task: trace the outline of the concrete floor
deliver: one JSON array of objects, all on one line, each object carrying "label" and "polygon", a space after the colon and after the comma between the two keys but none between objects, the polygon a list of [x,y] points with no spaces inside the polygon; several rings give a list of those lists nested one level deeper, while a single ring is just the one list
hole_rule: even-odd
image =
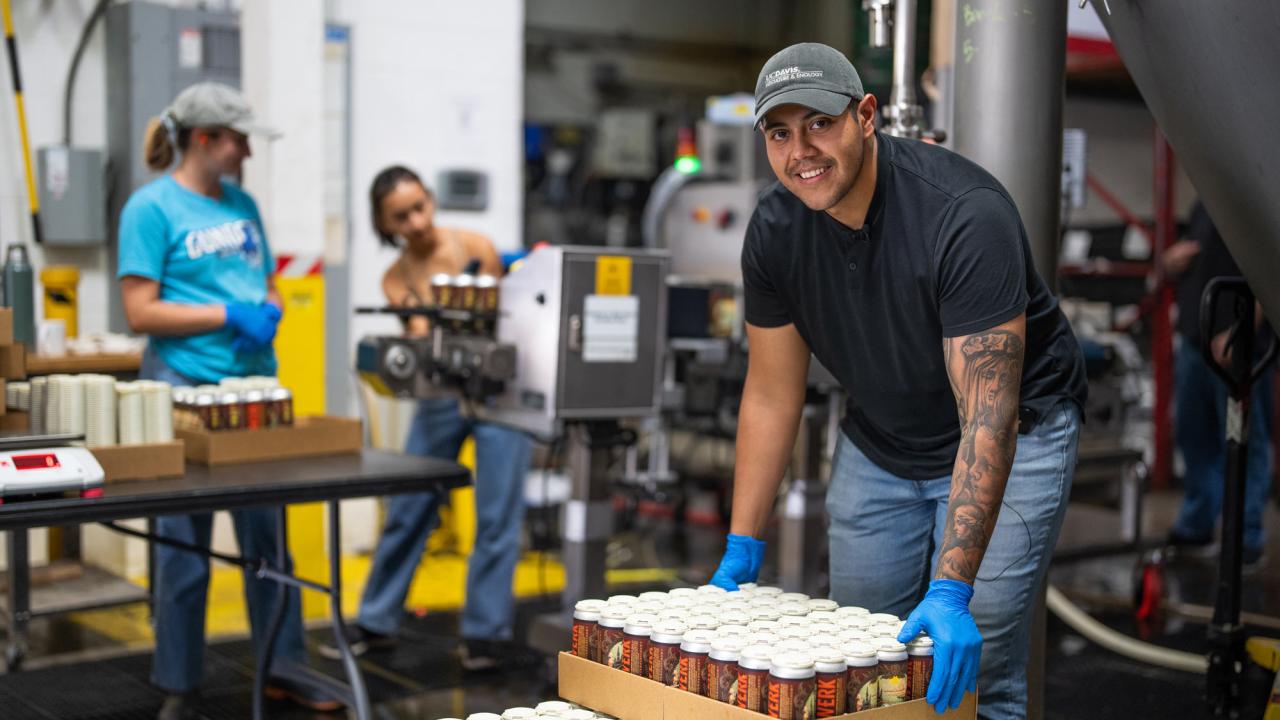
[{"label": "concrete floor", "polygon": [[[451,653],[456,643],[456,613],[433,611],[407,619],[401,642],[391,650],[369,656],[362,663],[379,718],[464,717],[469,712],[496,711],[556,697],[547,659],[526,648],[513,649],[510,668],[500,673],[466,674]],[[37,621],[32,642],[45,667],[0,677],[0,717],[17,719],[110,720],[153,717],[163,697],[148,684],[149,653],[112,640],[63,617]],[[1052,617],[1047,628],[1046,718],[1202,717],[1204,677],[1151,668],[1124,659],[1092,645]],[[1138,554],[1126,554],[1053,567],[1050,580],[1063,591],[1082,600],[1111,627],[1169,646],[1200,653],[1207,648],[1203,623],[1170,613],[1164,623],[1142,628],[1135,626],[1129,606]],[[692,525],[685,534],[675,532],[670,520],[640,518],[613,550],[614,561],[628,567],[680,567],[678,581],[703,582],[718,557],[721,530]],[[253,666],[246,639],[214,641],[206,651],[204,718],[247,718]],[[1280,514],[1273,505],[1268,511],[1271,534],[1266,568],[1246,578],[1245,611],[1280,616]],[[1212,605],[1215,570],[1213,560],[1178,559],[1168,565],[1169,600],[1181,609]],[[1076,501],[1069,509],[1059,549],[1117,539],[1119,524],[1115,511]],[[1178,493],[1149,493],[1144,514],[1146,537],[1163,538],[1178,506]],[[529,599],[520,606],[520,627],[550,604]],[[268,716],[275,718],[317,717],[282,705],[271,705]],[[1264,672],[1252,670],[1249,689],[1256,701],[1269,681]],[[337,665],[317,659],[317,668],[339,675]],[[625,587],[627,591],[662,587],[653,582]],[[313,645],[328,636],[318,628],[309,634]],[[135,606],[112,611],[136,616],[145,610]],[[1260,628],[1278,637],[1280,629]]]}]

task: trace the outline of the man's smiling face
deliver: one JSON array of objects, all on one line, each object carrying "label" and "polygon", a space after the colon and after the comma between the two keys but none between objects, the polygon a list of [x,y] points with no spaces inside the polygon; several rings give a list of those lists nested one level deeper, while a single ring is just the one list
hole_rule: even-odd
[{"label": "man's smiling face", "polygon": [[825,114],[805,106],[786,103],[770,110],[761,122],[768,159],[773,170],[783,185],[813,211],[824,211],[834,206],[849,193],[860,173],[865,159],[864,134],[856,115],[847,110],[836,116]]}]

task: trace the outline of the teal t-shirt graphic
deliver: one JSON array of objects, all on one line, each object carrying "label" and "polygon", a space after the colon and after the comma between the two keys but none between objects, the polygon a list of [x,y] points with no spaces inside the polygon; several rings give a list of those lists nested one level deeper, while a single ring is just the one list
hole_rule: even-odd
[{"label": "teal t-shirt graphic", "polygon": [[[122,211],[119,228],[118,278],[132,275],[158,281],[161,301],[195,305],[264,302],[274,264],[254,199],[234,184],[223,181],[221,198],[215,199],[184,188],[167,174],[140,188],[131,196]],[[188,336],[152,336],[150,345],[162,361],[177,372],[199,382],[215,382],[226,376],[275,375],[276,362],[272,348],[250,353],[232,350],[233,331],[228,327],[216,331]]]}]

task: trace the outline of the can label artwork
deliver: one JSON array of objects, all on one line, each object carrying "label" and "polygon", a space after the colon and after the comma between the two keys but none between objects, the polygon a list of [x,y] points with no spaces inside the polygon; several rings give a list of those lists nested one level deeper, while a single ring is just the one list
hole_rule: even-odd
[{"label": "can label artwork", "polygon": [[623,669],[623,644],[624,634],[622,628],[614,628],[601,626],[601,658],[602,662],[612,668]]},{"label": "can label artwork", "polygon": [[875,665],[867,667],[849,667],[848,691],[849,695],[848,707],[855,712],[879,707],[878,669]]},{"label": "can label artwork", "polygon": [[706,684],[708,655],[704,653],[691,653],[682,651],[680,656],[679,665],[680,689],[700,695],[707,695]]},{"label": "can label artwork", "polygon": [[707,675],[707,686],[709,697],[718,701],[731,704],[736,703],[738,691],[738,664],[734,661],[723,661],[712,659],[708,662]]},{"label": "can label artwork", "polygon": [[879,683],[880,703],[884,705],[898,704],[907,701],[907,683],[906,679],[907,667],[907,661],[883,661],[879,663]]},{"label": "can label artwork", "polygon": [[847,673],[842,672],[838,673],[818,673],[816,677],[815,705],[816,718],[834,717],[845,713],[847,705]]},{"label": "can label artwork", "polygon": [[768,671],[739,667],[737,682],[738,687],[737,700],[738,707],[757,712],[764,712],[766,708],[766,686],[768,678]]},{"label": "can label artwork", "polygon": [[815,679],[811,677],[802,679],[782,678],[770,675],[768,679],[768,715],[783,720],[810,720],[815,717]]},{"label": "can label artwork", "polygon": [[907,684],[908,700],[920,699],[926,697],[932,673],[933,659],[932,655],[914,655],[909,658],[907,668]]},{"label": "can label artwork", "polygon": [[649,678],[655,681],[671,687],[680,687],[680,644],[655,642],[651,640],[649,646],[648,673]]}]

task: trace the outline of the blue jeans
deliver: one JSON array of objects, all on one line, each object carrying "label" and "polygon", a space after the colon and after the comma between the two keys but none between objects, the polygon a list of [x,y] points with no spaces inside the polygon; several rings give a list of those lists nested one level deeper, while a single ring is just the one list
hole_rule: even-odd
[{"label": "blue jeans", "polygon": [[[155,547],[156,587],[152,589],[156,643],[151,682],[169,692],[184,692],[196,689],[202,677],[204,640],[209,574],[209,558],[158,543]],[[251,508],[231,511],[240,553],[247,558],[269,558],[274,565],[278,546],[276,541],[277,521],[275,508]],[[245,594],[255,652],[260,655],[281,585],[275,582],[256,578],[247,569],[244,573]],[[274,649],[273,662],[290,661],[301,664],[306,658],[301,617],[300,597],[297,588],[290,588],[285,615]],[[207,548],[211,545],[212,513],[156,517],[155,528],[160,536]],[[143,358],[140,377],[182,385],[196,384],[165,365],[151,350]],[[292,570],[291,559],[287,558],[286,573]]]},{"label": "blue jeans", "polygon": [[[520,552],[524,480],[530,464],[532,443],[524,433],[464,417],[452,398],[421,400],[404,449],[408,454],[454,460],[469,433],[476,441],[475,505],[477,525],[475,543],[469,562],[465,605],[460,632],[467,639],[507,640],[512,638],[514,617],[513,574]],[[438,509],[444,497],[437,492],[396,495],[390,499],[384,531],[374,555],[373,566],[363,594],[357,622],[363,629],[382,634],[394,633],[402,620],[404,603],[430,531],[438,524]]]},{"label": "blue jeans", "polygon": [[[1200,351],[1184,341],[1177,349],[1175,373],[1176,441],[1185,462],[1184,486],[1186,494],[1173,532],[1188,538],[1211,538],[1220,515],[1224,491],[1226,458],[1225,419],[1227,388],[1206,363]],[[1274,373],[1270,367],[1255,383],[1251,394],[1245,498],[1244,542],[1245,548],[1262,548],[1265,539],[1262,521],[1272,476],[1271,433]]]},{"label": "blue jeans", "polygon": [[[1028,435],[1019,435],[1016,453],[996,527],[979,570],[971,610],[984,639],[978,686],[981,699],[978,714],[984,718],[1026,717],[1026,671],[1034,597],[1046,574],[1065,511],[1075,468],[1081,414],[1071,401],[1056,405]],[[855,605],[905,618],[922,598],[935,567],[945,525],[951,477],[916,481],[897,477],[875,465],[842,434],[836,453],[828,495],[832,598],[842,605]]]}]

